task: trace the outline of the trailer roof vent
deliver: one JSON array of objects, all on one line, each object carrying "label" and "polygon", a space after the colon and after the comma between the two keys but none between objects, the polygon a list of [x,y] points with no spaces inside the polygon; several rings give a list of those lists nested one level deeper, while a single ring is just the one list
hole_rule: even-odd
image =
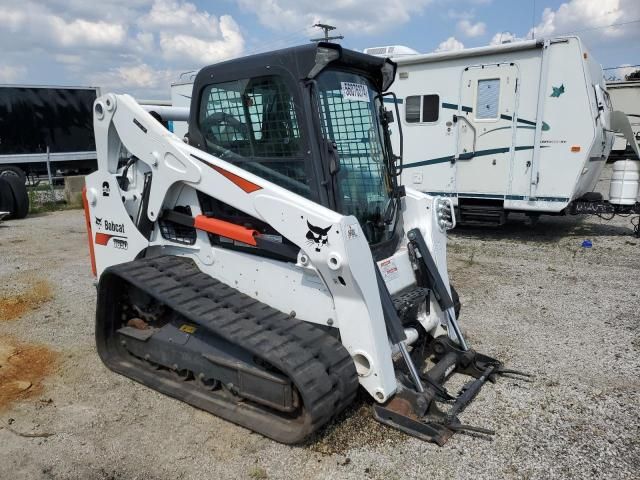
[{"label": "trailer roof vent", "polygon": [[419,52],[409,47],[404,46],[400,45],[392,45],[394,46],[377,47],[373,47],[364,49],[364,53],[371,55],[385,57],[399,57],[419,54]]},{"label": "trailer roof vent", "polygon": [[371,55],[385,55],[387,50],[387,47],[377,47],[373,48],[368,48],[364,50],[364,53]]}]

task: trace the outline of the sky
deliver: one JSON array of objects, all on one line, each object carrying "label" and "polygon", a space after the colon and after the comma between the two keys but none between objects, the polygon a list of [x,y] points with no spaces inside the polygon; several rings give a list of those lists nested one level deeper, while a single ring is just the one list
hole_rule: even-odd
[{"label": "sky", "polygon": [[[338,27],[335,33],[344,35],[343,46],[360,50],[370,46],[406,45],[422,53],[482,46],[503,41],[575,33],[581,36],[595,58],[605,67],[640,64],[640,0],[341,0],[19,0],[0,0],[0,83],[100,86],[103,92],[129,93],[139,98],[170,99],[170,84],[183,72],[235,57],[305,43],[321,34],[311,27],[316,22],[328,23]],[[622,76],[636,68],[629,67],[605,71],[607,76]]]}]

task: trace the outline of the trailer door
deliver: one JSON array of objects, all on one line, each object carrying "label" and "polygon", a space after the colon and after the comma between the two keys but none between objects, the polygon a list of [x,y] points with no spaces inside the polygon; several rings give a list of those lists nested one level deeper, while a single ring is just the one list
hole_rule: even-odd
[{"label": "trailer door", "polygon": [[514,128],[517,105],[517,85],[518,71],[515,65],[508,63],[479,65],[466,67],[462,75],[460,98],[457,115],[454,119],[457,127],[456,176],[456,189],[461,197],[467,193],[476,194],[481,198],[503,198],[507,191],[511,161],[514,153]]}]

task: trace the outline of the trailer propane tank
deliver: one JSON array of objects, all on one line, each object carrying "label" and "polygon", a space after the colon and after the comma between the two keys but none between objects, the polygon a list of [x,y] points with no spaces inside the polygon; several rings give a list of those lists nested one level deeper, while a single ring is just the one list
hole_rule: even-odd
[{"label": "trailer propane tank", "polygon": [[613,163],[613,171],[610,183],[609,201],[611,204],[624,205],[634,205],[639,195],[640,181],[640,161],[622,160]]}]

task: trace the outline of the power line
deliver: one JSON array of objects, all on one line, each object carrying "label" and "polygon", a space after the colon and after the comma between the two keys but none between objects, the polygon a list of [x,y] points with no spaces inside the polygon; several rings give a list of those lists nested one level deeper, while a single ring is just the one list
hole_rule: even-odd
[{"label": "power line", "polygon": [[623,68],[631,68],[640,67],[640,64],[636,64],[638,65],[622,65],[615,67],[602,68],[606,71],[609,70],[615,70]]},{"label": "power line", "polygon": [[574,31],[566,32],[558,34],[556,35],[564,35],[578,33],[605,28],[620,26],[637,23],[640,23],[640,19],[630,21],[617,23],[583,29]]},{"label": "power line", "polygon": [[286,47],[293,44],[301,44],[305,42],[308,31],[308,27],[304,27],[281,37],[273,39],[267,42],[263,42],[258,46],[246,51],[243,55],[249,55]]}]

